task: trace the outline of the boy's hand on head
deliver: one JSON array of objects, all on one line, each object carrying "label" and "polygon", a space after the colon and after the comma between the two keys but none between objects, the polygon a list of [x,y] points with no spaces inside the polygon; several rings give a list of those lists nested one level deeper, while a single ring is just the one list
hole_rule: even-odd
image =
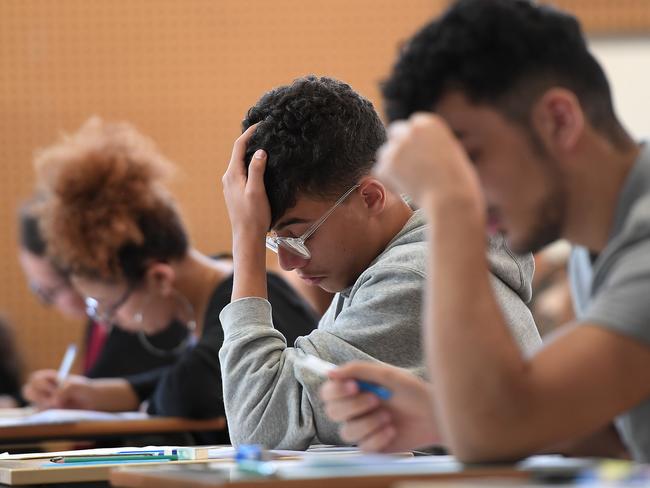
[{"label": "boy's hand on head", "polygon": [[235,239],[258,240],[263,244],[265,236],[270,226],[270,207],[264,185],[264,174],[267,156],[264,150],[257,150],[250,163],[247,174],[244,159],[248,143],[257,125],[252,125],[235,141],[229,165],[222,179],[224,195]]},{"label": "boy's hand on head", "polygon": [[[332,420],[341,423],[340,434],[344,441],[355,444],[365,451],[378,452],[390,452],[432,445],[440,441],[435,423],[433,405],[429,385],[410,373],[399,368],[380,363],[360,362],[352,362],[330,372],[329,378],[320,389],[320,395],[325,405],[325,411]],[[354,380],[364,380],[388,388],[392,394],[389,400],[383,401],[372,393],[360,391]]]},{"label": "boy's hand on head", "polygon": [[388,129],[388,141],[379,149],[377,162],[374,172],[381,179],[412,198],[422,207],[431,197],[440,200],[455,196],[470,199],[482,208],[484,207],[482,193],[476,172],[467,157],[462,147],[443,119],[433,114],[416,113],[407,120],[392,123]]}]

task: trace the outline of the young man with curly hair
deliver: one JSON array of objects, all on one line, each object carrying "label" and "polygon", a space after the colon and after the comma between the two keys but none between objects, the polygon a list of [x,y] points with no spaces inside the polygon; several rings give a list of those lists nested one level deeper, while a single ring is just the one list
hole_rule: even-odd
[{"label": "young man with curly hair", "polygon": [[[234,276],[232,302],[221,313],[225,341],[220,352],[226,411],[233,443],[260,443],[273,448],[304,448],[315,442],[338,444],[350,442],[348,434],[339,435],[337,425],[326,417],[317,391],[322,379],[300,366],[296,360],[299,350],[337,364],[356,359],[379,361],[402,367],[422,377],[425,370],[420,340],[421,296],[425,280],[426,228],[421,211],[413,210],[400,194],[390,190],[370,174],[377,150],[385,140],[385,130],[371,103],[339,80],[309,76],[268,92],[250,109],[244,122],[245,131],[235,144],[230,165],[224,177],[224,191],[233,229]],[[264,240],[277,253],[281,267],[294,271],[309,284],[337,294],[316,331],[297,339],[293,348],[274,327],[266,295]],[[531,255],[513,256],[497,235],[487,256],[492,266],[492,286],[509,321],[518,344],[528,352],[540,342],[539,335],[524,301],[529,298],[533,265]],[[366,393],[375,403],[379,399]]]},{"label": "young man with curly hair", "polygon": [[[396,121],[389,130],[390,140],[379,156],[378,174],[416,198],[431,221],[430,270],[425,327],[429,369],[434,389],[431,398],[410,377],[368,364],[349,365],[333,375],[337,378],[323,386],[323,397],[334,412],[344,412],[347,403],[356,405],[355,415],[334,415],[350,429],[358,428],[359,442],[370,449],[414,448],[429,441],[421,433],[435,429],[436,420],[444,439],[457,457],[470,462],[512,460],[593,434],[613,421],[632,456],[642,462],[650,460],[650,149],[632,139],[616,117],[606,76],[590,52],[575,17],[526,0],[464,0],[455,3],[446,14],[425,26],[407,45],[383,89],[389,118]],[[508,324],[492,294],[483,238],[486,225],[503,230],[514,251],[535,251],[561,237],[576,244],[569,268],[577,321],[566,326],[532,356],[523,356],[508,332]],[[379,382],[393,389],[396,397],[419,398],[409,403],[391,403],[379,408],[342,392],[349,377]],[[362,429],[380,415],[392,418],[376,429]],[[442,287],[449,292],[443,300],[438,293]]]}]

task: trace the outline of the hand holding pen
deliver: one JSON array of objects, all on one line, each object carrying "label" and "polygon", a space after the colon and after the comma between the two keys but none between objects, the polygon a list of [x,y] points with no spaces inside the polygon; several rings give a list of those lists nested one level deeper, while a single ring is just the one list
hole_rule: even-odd
[{"label": "hand holding pen", "polygon": [[[306,353],[300,349],[292,349],[294,357],[295,364],[307,369],[326,378],[328,377],[330,372],[335,370],[337,367],[336,365],[320,358]],[[355,379],[356,384],[360,391],[372,393],[382,400],[387,400],[391,397],[391,393],[389,389],[383,387],[378,384],[358,379]]]},{"label": "hand holding pen", "polygon": [[22,395],[28,402],[40,409],[56,408],[56,394],[62,384],[68,379],[76,354],[76,345],[70,344],[66,350],[58,370],[48,369],[38,370],[31,374],[22,389]]},{"label": "hand holding pen", "polygon": [[[328,379],[320,389],[320,396],[324,403],[326,413],[334,421],[341,423],[340,434],[344,441],[358,445],[361,449],[371,452],[385,452],[409,450],[441,443],[434,417],[434,410],[431,385],[405,370],[382,363],[362,362],[351,362],[328,372]],[[359,381],[390,391],[390,398],[383,400],[375,394],[361,387]]]},{"label": "hand holding pen", "polygon": [[31,374],[22,390],[23,397],[33,405],[42,410],[54,408],[97,410],[96,394],[93,388],[93,381],[83,376],[69,374],[76,355],[76,346],[72,344],[67,348],[58,370],[50,369],[37,371]]},{"label": "hand holding pen", "polygon": [[93,400],[93,394],[91,382],[86,376],[76,375],[69,375],[75,360],[77,352],[77,348],[75,344],[70,344],[67,348],[57,373],[57,387],[53,393],[50,406],[54,408],[79,409],[83,409],[92,410],[96,409]]}]

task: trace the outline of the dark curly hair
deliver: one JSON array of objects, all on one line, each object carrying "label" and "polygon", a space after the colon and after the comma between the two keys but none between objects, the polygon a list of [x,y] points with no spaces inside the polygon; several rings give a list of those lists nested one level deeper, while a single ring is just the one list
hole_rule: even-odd
[{"label": "dark curly hair", "polygon": [[77,132],[40,152],[35,159],[39,187],[43,200],[39,207],[39,228],[47,245],[47,253],[57,266],[69,273],[107,281],[127,280],[134,283],[142,279],[149,263],[153,260],[164,262],[184,257],[189,246],[187,234],[174,201],[163,185],[163,180],[171,174],[172,166],[158,151],[153,142],[136,131],[131,125],[124,123],[107,123],[98,118],[91,118]]},{"label": "dark curly hair", "polygon": [[387,117],[390,121],[407,118],[416,111],[432,111],[440,100],[450,91],[459,90],[473,103],[490,105],[510,119],[529,129],[530,107],[543,92],[554,86],[564,87],[575,94],[592,125],[616,143],[627,143],[627,138],[615,116],[608,82],[602,68],[588,50],[579,24],[574,17],[547,6],[539,5],[527,0],[460,0],[453,4],[447,12],[421,29],[408,43],[399,57],[390,76],[382,85]]},{"label": "dark curly hair", "polygon": [[272,216],[272,227],[287,210],[295,205],[298,196],[302,194],[317,198],[328,198],[338,196],[369,172],[375,159],[376,152],[386,138],[384,127],[371,102],[364,98],[343,82],[327,77],[306,76],[295,80],[292,84],[276,88],[265,94],[248,112],[242,125],[244,130],[253,124],[260,123],[249,143],[246,155],[247,165],[256,150],[262,148],[267,152],[268,158],[264,179]]}]

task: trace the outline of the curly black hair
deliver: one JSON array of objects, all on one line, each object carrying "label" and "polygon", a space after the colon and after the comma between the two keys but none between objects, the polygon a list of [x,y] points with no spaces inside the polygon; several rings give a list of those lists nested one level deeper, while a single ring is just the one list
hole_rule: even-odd
[{"label": "curly black hair", "polygon": [[386,138],[384,127],[371,102],[357,93],[346,83],[327,77],[317,77],[312,75],[297,79],[292,84],[276,88],[267,93],[249,110],[242,124],[244,130],[256,123],[260,123],[247,146],[246,165],[250,162],[255,151],[262,147],[268,155],[264,181],[271,208],[272,227],[289,208],[294,206],[299,195],[305,195],[316,198],[331,198],[343,193],[363,176],[369,173],[375,159],[376,152]]},{"label": "curly black hair", "polygon": [[472,103],[490,105],[510,119],[529,129],[530,106],[548,89],[554,86],[563,87],[575,93],[591,124],[615,142],[626,140],[623,130],[615,116],[608,81],[601,67],[588,50],[580,25],[573,16],[528,0],[458,0],[441,17],[427,24],[408,42],[393,68],[391,76],[381,84],[388,120],[406,119],[415,111],[434,111],[437,103],[450,91],[461,91]]}]

